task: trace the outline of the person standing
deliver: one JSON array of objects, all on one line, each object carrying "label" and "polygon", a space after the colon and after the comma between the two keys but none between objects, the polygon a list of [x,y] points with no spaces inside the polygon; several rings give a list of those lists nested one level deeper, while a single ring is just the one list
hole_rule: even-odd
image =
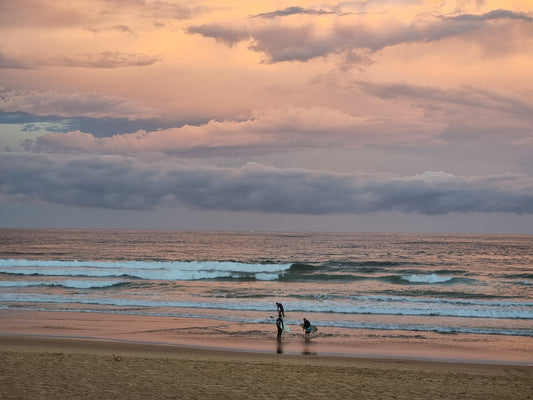
[{"label": "person standing", "polygon": [[305,342],[306,341],[307,343],[310,339],[311,325],[310,321],[305,318],[303,318],[303,322],[302,327],[304,331]]},{"label": "person standing", "polygon": [[284,308],[282,304],[278,302],[276,303],[277,307],[278,315],[280,317],[285,317]]},{"label": "person standing", "polygon": [[284,322],[280,315],[277,320],[276,322],[277,328],[277,340],[280,341],[281,341],[282,334],[284,327]]}]

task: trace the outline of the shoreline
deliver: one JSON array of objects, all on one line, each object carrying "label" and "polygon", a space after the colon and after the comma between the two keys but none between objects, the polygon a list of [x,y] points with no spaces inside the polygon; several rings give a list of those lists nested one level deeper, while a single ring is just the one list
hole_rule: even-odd
[{"label": "shoreline", "polygon": [[304,342],[302,334],[295,329],[289,334],[285,333],[281,342],[275,340],[276,331],[274,323],[249,325],[237,323],[230,323],[207,319],[59,311],[0,310],[0,341],[16,338],[31,340],[83,340],[95,342],[111,342],[117,345],[128,344],[135,346],[147,345],[187,348],[194,350],[221,351],[270,355],[334,357],[362,359],[379,359],[446,363],[527,366],[533,367],[533,338],[479,337],[471,335],[465,344],[465,339],[455,341],[437,334],[429,340],[420,341],[415,334],[410,335],[404,334],[394,336],[387,334],[380,337],[371,331],[367,336],[351,337],[343,336],[341,332],[319,331],[308,344]]}]

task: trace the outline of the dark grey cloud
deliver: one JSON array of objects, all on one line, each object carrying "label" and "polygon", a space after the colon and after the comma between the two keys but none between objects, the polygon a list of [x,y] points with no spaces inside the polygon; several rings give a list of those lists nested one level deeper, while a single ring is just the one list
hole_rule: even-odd
[{"label": "dark grey cloud", "polygon": [[440,173],[429,173],[408,177],[384,178],[300,170],[273,169],[251,163],[241,168],[221,168],[192,166],[173,162],[147,163],[138,159],[116,156],[79,157],[36,154],[4,153],[0,155],[0,197],[10,200],[27,201],[41,201],[66,205],[136,210],[149,210],[161,206],[185,206],[200,210],[241,211],[306,215],[347,214],[358,214],[375,211],[396,211],[432,215],[460,212],[510,213],[533,214],[533,179],[520,175],[509,175],[478,177],[463,177]]}]

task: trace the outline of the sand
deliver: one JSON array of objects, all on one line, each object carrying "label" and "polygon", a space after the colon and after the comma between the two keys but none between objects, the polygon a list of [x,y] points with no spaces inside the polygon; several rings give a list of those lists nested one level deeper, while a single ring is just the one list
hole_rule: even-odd
[{"label": "sand", "polygon": [[[308,353],[265,351],[278,346],[268,341],[238,340],[247,344],[232,350],[221,339],[215,346],[198,335],[182,335],[167,343],[159,340],[173,338],[162,326],[145,329],[150,319],[133,317],[126,319],[108,314],[59,313],[8,312],[2,309],[0,316],[0,399],[268,399],[495,399],[533,399],[533,365],[498,363],[448,362],[418,359],[342,356],[321,355],[322,351]],[[163,325],[165,320],[176,328],[176,319],[157,320]],[[143,327],[137,331],[132,331],[132,325]],[[193,327],[179,326],[186,331]],[[55,318],[63,321],[61,327]]]}]

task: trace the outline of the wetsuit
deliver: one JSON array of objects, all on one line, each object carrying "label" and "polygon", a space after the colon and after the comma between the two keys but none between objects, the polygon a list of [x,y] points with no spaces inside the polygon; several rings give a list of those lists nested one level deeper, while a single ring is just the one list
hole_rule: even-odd
[{"label": "wetsuit", "polygon": [[284,308],[282,304],[280,303],[275,303],[277,304],[277,308],[279,317],[285,317]]},{"label": "wetsuit", "polygon": [[279,317],[276,322],[277,328],[278,329],[277,338],[278,341],[281,340],[281,336],[283,331],[284,325],[284,323],[281,317]]},{"label": "wetsuit", "polygon": [[310,340],[311,324],[307,319],[304,319],[303,326],[303,327],[305,334],[305,341],[307,342]]}]

